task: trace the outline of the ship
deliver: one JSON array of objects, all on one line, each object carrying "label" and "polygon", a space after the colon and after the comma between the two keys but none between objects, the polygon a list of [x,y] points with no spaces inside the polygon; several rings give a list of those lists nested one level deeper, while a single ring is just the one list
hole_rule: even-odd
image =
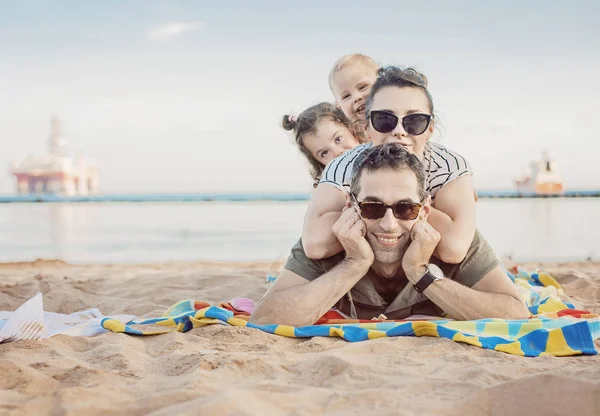
[{"label": "ship", "polygon": [[546,150],[542,155],[541,159],[529,162],[529,172],[523,175],[515,180],[515,187],[520,194],[549,195],[563,195],[565,191],[565,187],[555,162],[549,155]]}]

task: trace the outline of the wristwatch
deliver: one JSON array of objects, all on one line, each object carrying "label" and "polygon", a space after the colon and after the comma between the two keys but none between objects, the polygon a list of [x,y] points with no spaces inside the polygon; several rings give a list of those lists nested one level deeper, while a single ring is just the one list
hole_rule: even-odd
[{"label": "wristwatch", "polygon": [[443,271],[436,265],[431,263],[427,265],[427,269],[424,275],[414,286],[415,290],[419,293],[421,293],[433,283],[436,281],[444,279]]}]

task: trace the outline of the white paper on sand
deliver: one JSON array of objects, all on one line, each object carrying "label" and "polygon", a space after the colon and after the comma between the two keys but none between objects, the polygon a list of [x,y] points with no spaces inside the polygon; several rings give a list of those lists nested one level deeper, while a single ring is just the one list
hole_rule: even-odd
[{"label": "white paper on sand", "polygon": [[43,311],[42,293],[38,293],[13,312],[0,311],[0,343],[32,339],[43,339],[60,334],[72,336],[92,336],[107,331],[100,325],[103,318],[114,318],[126,324],[137,317],[133,315],[125,315],[105,316],[96,308],[70,314],[62,314]]}]

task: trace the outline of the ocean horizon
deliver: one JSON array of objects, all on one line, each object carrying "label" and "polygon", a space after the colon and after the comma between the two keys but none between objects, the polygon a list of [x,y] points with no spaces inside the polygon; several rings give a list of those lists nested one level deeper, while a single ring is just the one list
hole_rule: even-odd
[{"label": "ocean horizon", "polygon": [[[0,203],[0,262],[31,261],[38,259],[57,259],[76,264],[148,263],[182,261],[275,262],[286,259],[289,251],[301,235],[303,219],[308,203],[302,200],[278,201],[173,201],[166,200],[155,202],[139,203],[135,201],[74,203]],[[600,208],[600,198],[575,198],[523,199],[482,199],[477,202],[477,226],[499,256],[521,262],[530,261],[567,261],[600,260],[600,221],[596,218]]]},{"label": "ocean horizon", "polygon": [[[208,202],[212,201],[223,202],[243,202],[264,201],[283,202],[306,201],[310,200],[310,193],[306,192],[256,192],[192,193],[112,193],[68,196],[55,194],[34,194],[12,195],[8,194],[0,195],[0,203],[57,202],[178,202]],[[559,195],[541,195],[533,193],[522,192],[510,189],[499,189],[497,190],[476,190],[477,196],[482,199],[491,198],[593,198],[600,197],[600,189],[577,189],[569,190]]]}]

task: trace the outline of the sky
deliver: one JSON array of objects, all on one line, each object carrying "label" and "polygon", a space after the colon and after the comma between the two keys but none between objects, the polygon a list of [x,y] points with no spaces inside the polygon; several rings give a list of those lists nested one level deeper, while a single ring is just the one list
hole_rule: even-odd
[{"label": "sky", "polygon": [[294,145],[293,137],[280,126],[283,113],[297,114],[310,105],[333,99],[326,80],[334,60],[347,53],[360,52],[371,56],[381,65],[413,66],[427,76],[441,125],[435,139],[464,155],[472,164],[476,189],[511,189],[513,179],[526,172],[528,163],[547,149],[556,162],[567,188],[600,188],[598,112],[600,105],[600,1],[562,1],[379,1],[370,3],[347,0],[330,2],[310,1],[133,1],[0,0],[0,170],[0,194],[14,193],[14,181],[8,173],[10,161],[46,152],[50,118],[55,114],[62,120],[71,155],[81,155],[101,169],[100,187],[103,193],[141,192],[304,192],[312,189],[307,163]]}]

